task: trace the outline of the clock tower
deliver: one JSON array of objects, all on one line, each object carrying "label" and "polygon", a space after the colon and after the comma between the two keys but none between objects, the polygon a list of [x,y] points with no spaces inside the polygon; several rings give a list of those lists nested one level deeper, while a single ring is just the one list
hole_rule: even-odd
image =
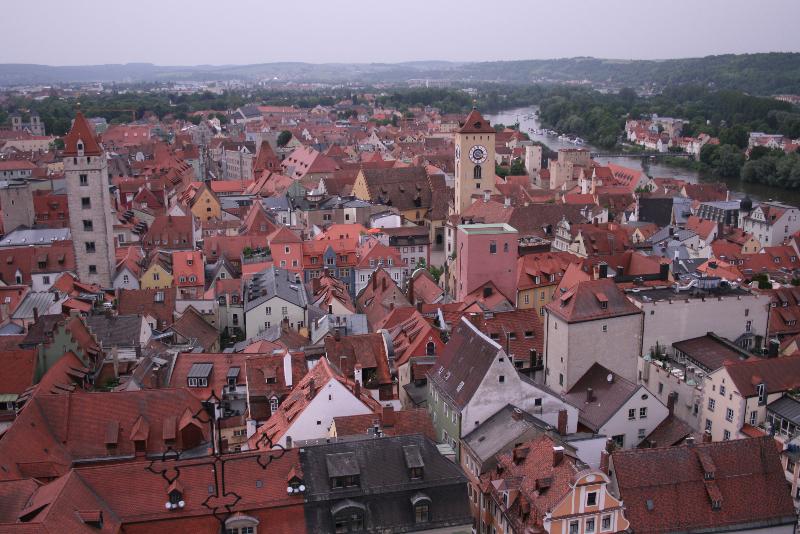
[{"label": "clock tower", "polygon": [[485,193],[496,194],[497,190],[495,182],[495,131],[488,121],[483,118],[477,108],[473,107],[462,126],[455,133],[455,199],[454,208],[456,213],[462,213],[473,201],[474,196],[481,196]]}]

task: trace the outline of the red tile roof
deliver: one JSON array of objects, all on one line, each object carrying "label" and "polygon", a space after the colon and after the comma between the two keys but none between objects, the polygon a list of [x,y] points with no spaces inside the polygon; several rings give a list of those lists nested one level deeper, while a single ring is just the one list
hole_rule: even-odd
[{"label": "red tile roof", "polygon": [[[725,529],[734,530],[736,526],[752,528],[762,526],[768,529],[779,524],[793,525],[796,521],[793,503],[787,487],[778,452],[771,437],[765,437],[662,448],[653,448],[614,452],[611,460],[622,500],[633,531],[644,534]],[[716,500],[720,504],[716,511],[711,503]]]},{"label": "red tile roof", "polygon": [[766,394],[778,393],[800,388],[800,355],[775,358],[752,358],[742,361],[725,361],[724,366],[742,397],[753,397],[757,395],[756,386],[761,383],[765,384]]},{"label": "red tile roof", "polygon": [[367,435],[377,425],[384,436],[396,436],[423,433],[436,442],[436,433],[427,410],[423,408],[395,411],[393,409],[384,407],[381,413],[334,417],[334,423],[337,436]]},{"label": "red tile roof", "polygon": [[556,294],[553,301],[547,304],[546,308],[553,314],[570,323],[610,318],[642,313],[614,283],[613,279],[607,278],[580,282],[560,295]]},{"label": "red tile roof", "polygon": [[485,120],[477,108],[473,108],[473,110],[469,113],[464,122],[457,131],[459,133],[485,133],[496,134],[495,128],[490,125],[489,121]]},{"label": "red tile roof", "polygon": [[76,115],[71,129],[64,138],[64,146],[63,155],[73,157],[78,155],[78,142],[82,140],[83,146],[83,154],[87,156],[97,156],[101,155],[102,151],[94,130],[82,113],[79,110]]}]

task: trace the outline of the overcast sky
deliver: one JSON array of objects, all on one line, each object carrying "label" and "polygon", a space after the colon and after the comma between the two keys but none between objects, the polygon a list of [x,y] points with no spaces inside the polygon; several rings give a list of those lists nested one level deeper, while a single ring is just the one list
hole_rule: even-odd
[{"label": "overcast sky", "polygon": [[146,62],[162,65],[241,64],[279,61],[332,62],[391,62],[433,59],[467,61],[552,58],[582,56],[643,59],[704,56],[711,54],[780,51],[800,51],[800,0],[425,0],[2,0],[4,23],[0,32],[0,63],[35,63],[57,65]]}]

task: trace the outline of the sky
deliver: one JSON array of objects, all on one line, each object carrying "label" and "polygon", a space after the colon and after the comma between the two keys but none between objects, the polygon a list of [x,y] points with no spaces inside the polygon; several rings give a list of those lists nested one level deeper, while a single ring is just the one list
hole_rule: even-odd
[{"label": "sky", "polygon": [[481,61],[587,56],[624,59],[663,59],[718,54],[800,50],[797,28],[800,20],[800,0],[516,0],[44,0],[3,0],[4,27],[0,33],[0,63],[33,63],[53,65],[78,65],[143,62],[161,65],[242,64],[294,61],[317,63],[342,62],[395,62],[424,60]]}]

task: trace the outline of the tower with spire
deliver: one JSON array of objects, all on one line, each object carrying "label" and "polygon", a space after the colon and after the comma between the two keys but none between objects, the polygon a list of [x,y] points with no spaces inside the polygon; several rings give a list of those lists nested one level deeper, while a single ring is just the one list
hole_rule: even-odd
[{"label": "tower with spire", "polygon": [[87,283],[95,283],[105,288],[111,288],[115,265],[115,249],[113,233],[114,212],[110,189],[106,154],[101,146],[91,125],[79,110],[76,114],[71,130],[64,138],[63,159],[70,217],[70,226],[77,267],[77,273],[81,281]]},{"label": "tower with spire", "polygon": [[474,197],[482,197],[485,193],[494,194],[498,192],[495,181],[495,140],[496,132],[489,122],[483,118],[475,105],[463,124],[455,133],[454,143],[455,147],[455,200],[453,208],[456,213],[463,213],[473,201]]}]

